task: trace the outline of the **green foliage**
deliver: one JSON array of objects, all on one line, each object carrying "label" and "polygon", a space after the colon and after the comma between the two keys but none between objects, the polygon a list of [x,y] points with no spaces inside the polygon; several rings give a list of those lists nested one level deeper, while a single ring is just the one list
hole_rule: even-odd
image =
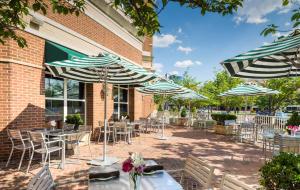
[{"label": "green foliage", "polygon": [[218,121],[216,122],[220,125],[224,125],[224,121],[227,120],[236,120],[237,116],[236,118],[236,115],[228,114],[221,114],[217,113],[219,114],[211,114],[212,119],[216,121]]},{"label": "green foliage", "polygon": [[193,114],[196,114],[197,112],[197,108],[196,107],[192,107],[192,110],[191,110]]},{"label": "green foliage", "polygon": [[158,109],[158,111],[163,111],[162,104],[159,104]]},{"label": "green foliage", "polygon": [[300,155],[298,155],[290,153],[279,153],[281,154],[275,157],[270,161],[265,164],[260,170],[261,176],[260,180],[260,184],[267,190],[281,189],[292,190],[299,190],[300,188]]},{"label": "green foliage", "polygon": [[256,104],[259,108],[264,108],[269,106],[269,97],[271,97],[271,110],[273,113],[278,109],[285,106],[299,103],[297,100],[299,99],[299,95],[297,91],[298,88],[300,88],[300,80],[299,76],[294,78],[287,78],[271,79],[266,81],[263,85],[264,86],[271,89],[276,90],[277,90],[281,93],[275,95],[269,96],[263,96],[257,97]]},{"label": "green foliage", "polygon": [[28,15],[30,10],[44,14],[47,14],[47,11],[49,4],[51,5],[53,12],[60,14],[73,14],[79,15],[84,9],[85,0],[66,0],[62,1],[58,0],[51,0],[47,1],[43,0],[35,0],[30,3],[26,0],[1,0],[0,3],[0,44],[4,44],[6,40],[11,39],[16,41],[21,48],[27,46],[26,40],[20,36],[16,33],[16,29],[21,29],[21,30],[25,29],[26,25],[25,21],[23,20],[24,16]]},{"label": "green foliage", "polygon": [[244,81],[239,78],[234,78],[228,75],[228,73],[224,71],[220,71],[222,72],[217,72],[214,80],[205,82],[201,87],[199,90],[200,93],[208,97],[209,99],[208,104],[211,105],[216,106],[220,106],[222,105],[228,108],[228,107],[232,107],[239,106],[241,105],[243,101],[243,97],[219,97],[218,95],[230,89],[235,87],[243,82]]},{"label": "green foliage", "polygon": [[292,116],[289,118],[286,124],[286,126],[299,126],[300,124],[300,115],[299,117],[298,112],[293,112]]},{"label": "green foliage", "polygon": [[187,111],[185,107],[183,107],[181,111],[181,117],[186,117],[187,115]]},{"label": "green foliage", "polygon": [[69,124],[74,124],[76,126],[83,125],[83,120],[81,118],[80,114],[71,114],[73,115],[68,115],[66,116],[66,120],[65,122]]}]

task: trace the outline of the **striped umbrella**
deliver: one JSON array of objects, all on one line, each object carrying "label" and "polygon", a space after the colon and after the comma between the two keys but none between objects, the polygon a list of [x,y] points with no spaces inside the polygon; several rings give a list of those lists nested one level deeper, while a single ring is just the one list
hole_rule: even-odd
[{"label": "striped umbrella", "polygon": [[[137,89],[140,92],[146,94],[156,94],[163,95],[163,104],[165,100],[165,96],[167,95],[182,94],[187,93],[187,89],[179,85],[174,83],[173,81],[164,79],[162,79],[153,83],[149,83],[144,85],[144,87],[141,87]],[[160,138],[158,139],[165,140],[167,139],[164,134],[165,121],[164,114],[165,109],[163,112],[163,116],[162,133]]]},{"label": "striped umbrella", "polygon": [[[242,84],[225,92],[220,94],[219,96],[223,97],[230,96],[247,96],[245,97],[251,96],[268,95],[270,95],[279,94],[280,92],[276,90],[274,90],[257,85],[249,84]],[[246,109],[247,107],[247,97],[246,99]]]},{"label": "striped umbrella", "polygon": [[192,124],[193,118],[191,118],[191,101],[194,100],[207,100],[208,98],[202,95],[197,93],[194,91],[190,89],[189,90],[188,88],[187,93],[181,94],[176,95],[171,98],[177,99],[181,99],[190,101],[189,102],[189,117],[191,120],[192,121],[188,123],[191,124]]},{"label": "striped umbrella", "polygon": [[[128,62],[114,55],[106,53],[103,53],[96,57],[73,57],[68,60],[58,61],[47,63],[46,62],[46,66],[49,70],[54,76],[72,79],[88,83],[94,83],[99,82],[104,83],[104,89],[108,88],[107,87],[107,83],[113,84],[132,85],[136,85],[150,81],[156,78],[156,75],[146,70],[140,66],[135,65]],[[104,90],[105,93],[104,97],[104,132],[103,155],[103,160],[92,160],[90,164],[101,165],[110,165],[114,163],[119,160],[112,158],[106,158],[106,146],[107,116],[107,99],[106,90]]]},{"label": "striped umbrella", "polygon": [[242,84],[225,92],[220,94],[219,96],[252,96],[263,95],[267,95],[278,94],[279,92],[279,91],[266,88],[261,86],[248,84]]},{"label": "striped umbrella", "polygon": [[265,45],[261,47],[239,55],[233,58],[225,60],[221,63],[231,76],[245,78],[252,78],[263,79],[284,77],[299,76],[300,66],[300,30],[297,30],[292,33],[286,37],[282,37],[270,44]]}]

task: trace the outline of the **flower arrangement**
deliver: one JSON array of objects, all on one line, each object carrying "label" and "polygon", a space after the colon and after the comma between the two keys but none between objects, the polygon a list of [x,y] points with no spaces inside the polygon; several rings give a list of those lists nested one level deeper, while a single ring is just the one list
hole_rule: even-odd
[{"label": "flower arrangement", "polygon": [[287,126],[286,130],[290,133],[288,134],[295,134],[298,130],[299,132],[300,128],[299,126],[288,125],[290,126]]},{"label": "flower arrangement", "polygon": [[139,190],[140,186],[140,177],[143,173],[144,172],[145,164],[144,160],[141,154],[137,153],[131,153],[129,158],[124,161],[122,165],[122,169],[124,172],[128,172],[129,174],[130,188],[133,190]]}]

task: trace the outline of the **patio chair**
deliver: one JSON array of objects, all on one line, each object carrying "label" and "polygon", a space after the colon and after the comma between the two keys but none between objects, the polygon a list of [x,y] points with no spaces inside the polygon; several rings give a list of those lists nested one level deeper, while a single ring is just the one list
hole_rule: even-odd
[{"label": "patio chair", "polygon": [[[184,169],[180,170],[175,170],[167,171],[171,173],[181,171],[180,184],[181,184],[185,187],[182,188],[186,189],[185,186],[184,180],[186,177],[190,177],[198,183],[202,187],[199,189],[208,189],[212,188],[212,181],[214,174],[214,170],[215,168],[209,165],[203,160],[194,156],[190,156],[186,159]],[[193,186],[196,185],[197,187],[197,184],[193,184]]]},{"label": "patio chair", "polygon": [[121,141],[121,136],[124,136],[124,142],[129,142],[132,132],[132,128],[128,127],[126,122],[116,122],[114,123],[115,137],[116,142],[117,140],[117,136],[119,136],[120,137],[119,141],[120,139]]},{"label": "patio chair", "polygon": [[7,132],[10,140],[12,144],[12,146],[10,154],[8,160],[6,164],[6,168],[7,167],[10,161],[12,156],[15,149],[17,150],[21,150],[22,151],[22,155],[19,163],[18,170],[20,170],[22,163],[26,150],[28,150],[30,155],[31,150],[32,146],[31,146],[29,138],[23,138],[23,137],[20,130],[16,129],[8,129]]},{"label": "patio chair", "polygon": [[[47,141],[43,133],[39,132],[31,132],[29,131],[28,133],[29,135],[32,148],[32,152],[30,158],[26,173],[28,173],[30,166],[35,152],[43,155],[46,155],[43,161],[44,164],[44,166],[47,161],[48,158],[49,160],[49,166],[50,164],[50,154],[54,152],[61,151],[62,151],[62,155],[65,155],[65,150],[63,147],[65,146],[65,142],[63,140],[59,140]],[[56,146],[58,143],[62,145],[63,146]],[[56,144],[53,146],[51,146],[51,144]]]},{"label": "patio chair", "polygon": [[253,190],[255,189],[248,186],[244,183],[232,177],[225,173],[222,178],[221,186],[220,190]]},{"label": "patio chair", "polygon": [[54,182],[53,178],[49,169],[49,167],[47,163],[31,180],[28,185],[27,190],[49,190],[54,189],[56,185]]},{"label": "patio chair", "polygon": [[[112,123],[108,123],[106,134],[107,136],[107,144],[109,141],[111,136],[115,137],[114,136],[113,125],[109,125]],[[103,135],[103,138],[105,133],[104,128],[104,122],[100,121],[98,122],[99,128],[99,133],[97,143],[99,143],[102,135]],[[114,142],[114,138],[112,138],[113,140]]]},{"label": "patio chair", "polygon": [[253,123],[241,123],[237,131],[237,135],[241,143],[242,141],[243,143],[243,139],[246,139],[254,142],[255,138],[255,124]]},{"label": "patio chair", "polygon": [[300,154],[300,139],[299,137],[287,136],[281,136],[280,139],[280,143],[279,152],[286,152]]}]

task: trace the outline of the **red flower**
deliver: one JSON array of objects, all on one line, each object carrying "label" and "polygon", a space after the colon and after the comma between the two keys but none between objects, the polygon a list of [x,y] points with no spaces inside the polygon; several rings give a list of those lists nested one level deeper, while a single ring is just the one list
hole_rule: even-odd
[{"label": "red flower", "polygon": [[130,159],[128,159],[124,161],[122,165],[122,170],[125,172],[130,172],[131,171],[133,167],[132,160]]}]

